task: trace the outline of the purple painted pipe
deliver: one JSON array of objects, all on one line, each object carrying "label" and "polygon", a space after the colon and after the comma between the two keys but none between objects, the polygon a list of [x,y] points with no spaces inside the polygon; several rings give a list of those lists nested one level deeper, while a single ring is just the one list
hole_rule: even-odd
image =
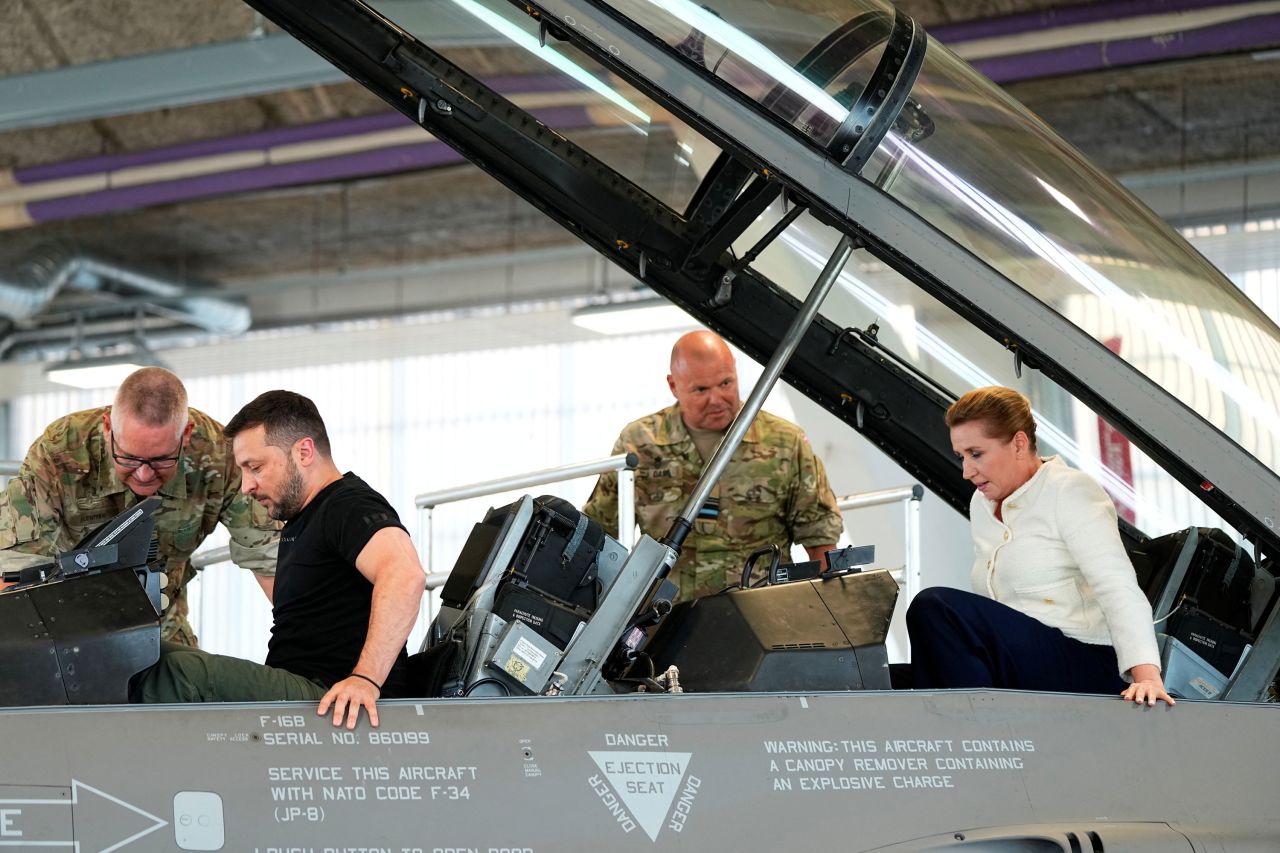
[{"label": "purple painted pipe", "polygon": [[69,219],[209,197],[288,186],[354,178],[381,173],[390,173],[442,165],[462,158],[441,142],[426,142],[297,163],[250,168],[34,202],[28,205],[28,213],[37,223]]},{"label": "purple painted pipe", "polygon": [[1000,83],[1150,63],[1209,54],[1274,45],[1280,40],[1280,15],[1262,15],[1183,32],[1079,45],[980,60],[971,64],[995,82]]},{"label": "purple painted pipe", "polygon": [[1036,31],[1151,15],[1165,14],[1241,4],[1241,0],[1120,0],[1120,2],[1100,2],[1057,9],[1023,13],[991,19],[970,21],[930,28],[929,34],[948,45],[972,40],[1013,35]]},{"label": "purple painted pipe", "polygon": [[27,184],[206,156],[266,148],[286,144],[374,132],[407,125],[413,123],[397,111],[372,115],[333,120],[230,137],[222,137],[122,154],[98,156],[33,167],[14,169],[13,176],[18,183]]},{"label": "purple painted pipe", "polygon": [[[34,221],[43,222],[69,219],[209,197],[288,186],[303,185],[436,167],[462,161],[462,157],[443,142],[429,141],[289,164],[263,166],[117,189],[106,190],[69,197],[29,203],[27,210]],[[588,112],[583,107],[561,107],[534,111],[539,120],[556,127],[583,127],[592,124]]]}]

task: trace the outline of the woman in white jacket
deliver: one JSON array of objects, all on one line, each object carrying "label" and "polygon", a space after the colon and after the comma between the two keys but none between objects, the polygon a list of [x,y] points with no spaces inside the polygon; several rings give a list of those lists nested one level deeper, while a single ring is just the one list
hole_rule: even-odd
[{"label": "woman in white jacket", "polygon": [[1161,679],[1151,608],[1139,585],[1118,533],[1116,510],[1110,498],[1091,477],[1066,465],[1056,456],[1042,459],[1036,452],[1035,425],[1027,399],[1011,388],[991,387],[972,390],[954,403],[946,413],[953,449],[962,462],[963,476],[977,487],[969,506],[975,558],[971,574],[972,593],[936,586],[916,596],[906,616],[913,651],[912,674],[915,688],[989,687],[1085,693],[1119,693],[1124,699],[1153,706],[1158,698],[1174,705]]}]

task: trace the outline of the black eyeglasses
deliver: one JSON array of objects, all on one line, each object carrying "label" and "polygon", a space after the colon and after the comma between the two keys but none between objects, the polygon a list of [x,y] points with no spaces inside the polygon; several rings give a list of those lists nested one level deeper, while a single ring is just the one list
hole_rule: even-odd
[{"label": "black eyeglasses", "polygon": [[145,465],[149,467],[155,472],[166,471],[176,466],[181,458],[183,449],[181,443],[175,455],[149,458],[141,458],[117,453],[113,433],[110,438],[111,446],[111,454],[117,465],[128,470],[135,470]]}]

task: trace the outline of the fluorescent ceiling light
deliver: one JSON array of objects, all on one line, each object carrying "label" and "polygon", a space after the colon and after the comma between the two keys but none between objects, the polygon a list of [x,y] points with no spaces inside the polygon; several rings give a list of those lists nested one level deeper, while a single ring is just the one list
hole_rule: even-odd
[{"label": "fluorescent ceiling light", "polygon": [[603,82],[549,46],[541,45],[537,39],[514,23],[472,0],[452,0],[456,5],[516,44],[564,73],[647,124],[651,121],[651,117]]},{"label": "fluorescent ceiling light", "polygon": [[107,357],[73,358],[46,367],[45,376],[49,381],[76,388],[89,390],[118,387],[127,376],[139,369],[149,366],[164,366],[154,354],[145,349],[127,355]]},{"label": "fluorescent ceiling light", "polygon": [[634,301],[582,308],[572,312],[571,320],[574,325],[606,335],[621,335],[698,327],[697,321],[676,306],[660,300],[645,299]]}]

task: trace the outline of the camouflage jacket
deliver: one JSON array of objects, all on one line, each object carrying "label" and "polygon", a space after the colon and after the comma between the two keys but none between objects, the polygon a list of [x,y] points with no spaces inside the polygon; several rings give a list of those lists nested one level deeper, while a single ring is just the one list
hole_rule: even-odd
[{"label": "camouflage jacket", "polygon": [[[809,546],[836,544],[844,526],[823,466],[799,426],[762,411],[747,431],[718,484],[719,518],[697,518],[669,579],[681,587],[677,602],[716,592],[739,581],[745,560],[756,549],[777,543],[785,563],[791,543]],[[635,495],[637,520],[643,532],[657,538],[664,536],[685,502],[705,464],[680,415],[678,404],[628,424],[616,442],[612,453],[636,452],[639,457]],[[583,510],[614,536],[617,530],[617,475],[602,475]]]},{"label": "camouflage jacket", "polygon": [[[31,564],[30,555],[52,555],[72,548],[90,531],[140,501],[117,477],[103,430],[104,407],[75,413],[54,421],[32,445],[18,473],[0,493],[0,568],[9,569]],[[159,553],[166,561],[168,606],[164,612],[162,637],[193,646],[197,641],[187,621],[186,584],[195,575],[188,558],[220,521],[229,530],[231,558],[239,565],[263,576],[274,576],[279,527],[261,505],[239,492],[241,477],[219,423],[195,409],[189,409],[195,427],[173,478],[158,491],[163,503],[156,516]]]}]

